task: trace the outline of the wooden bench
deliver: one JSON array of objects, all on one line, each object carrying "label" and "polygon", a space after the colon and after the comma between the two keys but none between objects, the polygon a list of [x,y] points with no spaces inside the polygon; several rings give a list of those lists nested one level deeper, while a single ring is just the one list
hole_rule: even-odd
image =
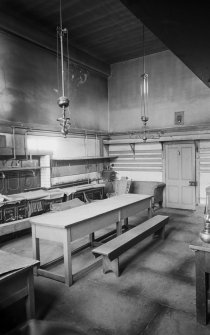
[{"label": "wooden bench", "polygon": [[165,226],[169,219],[169,216],[158,215],[153,217],[139,225],[118,236],[110,241],[92,250],[93,253],[96,257],[102,254],[103,258],[103,274],[109,271],[113,271],[119,277],[119,256],[126,251],[150,235],[154,234],[154,237],[161,237],[163,240],[165,237]]}]

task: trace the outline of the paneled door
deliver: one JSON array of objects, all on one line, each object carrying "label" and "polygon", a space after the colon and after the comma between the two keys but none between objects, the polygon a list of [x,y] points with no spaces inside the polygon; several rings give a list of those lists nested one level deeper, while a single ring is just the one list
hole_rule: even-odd
[{"label": "paneled door", "polygon": [[195,209],[195,190],[196,184],[195,175],[195,147],[194,143],[188,143],[184,144],[166,144],[166,157],[165,155],[166,161],[166,207],[178,208],[183,209]]}]

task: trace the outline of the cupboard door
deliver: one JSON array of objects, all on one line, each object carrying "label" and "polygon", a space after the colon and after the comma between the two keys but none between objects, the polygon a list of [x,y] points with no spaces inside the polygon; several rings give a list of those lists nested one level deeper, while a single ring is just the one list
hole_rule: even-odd
[{"label": "cupboard door", "polygon": [[8,194],[20,193],[21,191],[20,185],[19,172],[13,171],[15,172],[10,172],[6,174],[7,195]]}]

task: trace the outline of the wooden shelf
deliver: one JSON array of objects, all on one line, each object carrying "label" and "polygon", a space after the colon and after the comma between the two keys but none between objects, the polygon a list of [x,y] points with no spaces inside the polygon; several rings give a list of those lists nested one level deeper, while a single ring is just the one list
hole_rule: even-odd
[{"label": "wooden shelf", "polygon": [[[144,143],[143,139],[135,139],[129,138],[131,139],[122,139],[104,140],[103,143],[104,145],[117,144],[115,145],[120,144],[129,144]],[[151,139],[147,139],[147,142],[152,142],[157,141],[160,139],[158,138],[153,138]]]},{"label": "wooden shelf", "polygon": [[90,156],[88,157],[82,157],[66,158],[61,158],[57,159],[55,158],[51,160],[54,161],[64,161],[62,160],[69,161],[79,161],[84,160],[82,161],[95,160],[108,160],[115,159],[119,156],[100,156],[96,157],[94,156]]},{"label": "wooden shelf", "polygon": [[32,170],[40,170],[42,168],[46,168],[44,167],[13,167],[9,168],[0,168],[0,172],[6,172],[17,171]]},{"label": "wooden shelf", "polygon": [[[35,156],[44,156],[48,155],[52,156],[54,152],[45,150],[28,151],[27,153],[23,150],[19,150],[16,148],[15,156],[16,156],[18,160],[18,157]],[[14,156],[14,148],[10,147],[0,147],[0,155],[3,157],[7,157],[7,159],[13,158]]]}]

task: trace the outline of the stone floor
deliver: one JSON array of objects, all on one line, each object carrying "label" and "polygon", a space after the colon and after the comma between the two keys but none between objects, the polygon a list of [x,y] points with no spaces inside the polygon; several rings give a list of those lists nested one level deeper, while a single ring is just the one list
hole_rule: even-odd
[{"label": "stone floor", "polygon": [[[97,268],[76,281],[70,288],[61,283],[42,277],[35,277],[35,293],[37,318],[42,320],[57,321],[74,326],[88,335],[164,335],[201,335],[210,334],[210,325],[202,326],[196,322],[195,303],[195,276],[194,253],[189,247],[190,242],[197,239],[199,232],[203,226],[203,219],[194,212],[168,209],[163,209],[156,214],[165,214],[170,216],[170,221],[166,228],[166,241],[154,240],[150,237],[138,244],[120,257],[121,276],[117,278],[113,273],[103,274],[101,268]],[[31,235],[24,236],[2,243],[0,249],[30,257],[32,256]],[[19,304],[9,310],[0,315],[1,330],[3,334],[8,326],[24,320],[24,305]],[[41,254],[44,262],[62,254],[61,245],[42,241]],[[82,265],[93,261],[92,252],[88,249],[74,256],[74,271],[78,270]],[[145,212],[137,217],[132,217],[129,221],[130,225],[135,225],[145,220]],[[63,273],[63,264],[54,269],[59,273]]]}]

